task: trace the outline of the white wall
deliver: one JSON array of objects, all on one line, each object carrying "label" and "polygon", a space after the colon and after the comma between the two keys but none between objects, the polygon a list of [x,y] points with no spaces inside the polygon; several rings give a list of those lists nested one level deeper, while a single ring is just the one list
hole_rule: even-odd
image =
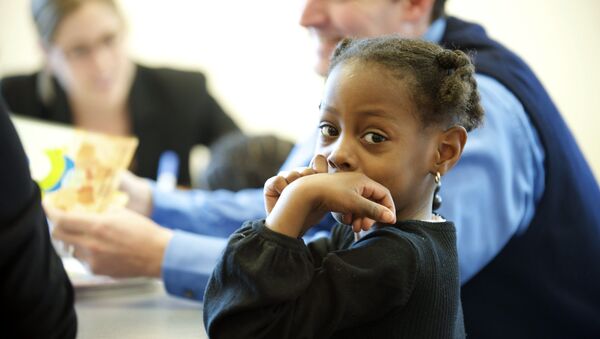
[{"label": "white wall", "polygon": [[[311,72],[312,51],[305,31],[297,25],[301,0],[219,1],[184,0],[120,0],[121,4],[130,22],[130,43],[132,56],[149,65],[167,65],[204,71],[208,75],[212,91],[224,106],[245,129],[254,132],[271,132],[293,139],[301,137],[307,129],[314,127],[322,80]],[[485,24],[491,34],[523,57],[534,69],[557,103],[593,168],[597,178],[600,178],[600,138],[596,131],[600,126],[600,88],[596,83],[600,77],[600,19],[600,2],[596,0],[565,1],[561,0],[448,0],[448,12]],[[29,0],[0,0],[0,75],[36,70],[41,63],[28,10]]]}]

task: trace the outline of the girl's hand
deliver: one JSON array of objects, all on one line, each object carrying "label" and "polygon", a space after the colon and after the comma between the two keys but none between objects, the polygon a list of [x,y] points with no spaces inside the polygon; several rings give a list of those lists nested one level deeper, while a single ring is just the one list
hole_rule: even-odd
[{"label": "girl's hand", "polygon": [[276,204],[284,189],[290,184],[299,178],[319,173],[327,173],[328,167],[326,158],[322,155],[315,155],[312,160],[309,167],[297,169],[293,171],[282,172],[266,181],[264,188],[265,207],[267,215],[269,215]]},{"label": "girl's hand", "polygon": [[272,209],[266,220],[267,227],[277,232],[293,237],[297,237],[302,235],[328,212],[336,212],[343,215],[344,223],[351,224],[355,232],[370,229],[375,222],[390,223],[396,223],[395,207],[392,198],[388,189],[360,173],[345,172],[332,174],[318,174],[297,178],[292,183],[288,183],[277,198],[277,202]]}]

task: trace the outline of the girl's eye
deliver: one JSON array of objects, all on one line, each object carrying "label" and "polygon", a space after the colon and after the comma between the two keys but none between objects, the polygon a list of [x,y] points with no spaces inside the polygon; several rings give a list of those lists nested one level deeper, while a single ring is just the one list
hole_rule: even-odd
[{"label": "girl's eye", "polygon": [[387,138],[377,133],[372,132],[368,132],[364,137],[365,141],[370,144],[377,144],[383,142],[387,140]]},{"label": "girl's eye", "polygon": [[333,126],[329,124],[321,124],[323,125],[319,126],[321,134],[326,137],[333,137],[338,136],[338,132],[337,129]]}]

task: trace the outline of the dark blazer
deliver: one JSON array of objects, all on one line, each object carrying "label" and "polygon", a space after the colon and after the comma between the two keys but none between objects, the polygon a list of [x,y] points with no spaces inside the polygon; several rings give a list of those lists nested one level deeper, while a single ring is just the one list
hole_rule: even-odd
[{"label": "dark blazer", "polygon": [[[129,109],[133,134],[139,138],[139,145],[135,155],[132,170],[139,176],[156,179],[159,156],[166,150],[173,150],[178,154],[180,162],[178,184],[183,185],[190,185],[189,160],[189,152],[194,145],[200,144],[209,145],[223,135],[240,129],[223,110],[207,90],[205,77],[201,73],[174,70],[165,68],[157,69],[137,65],[134,80],[129,95]],[[4,78],[0,83],[0,91],[12,113],[60,123],[73,124],[73,117],[66,94],[56,80],[52,79],[54,94],[53,99],[45,104],[38,90],[41,73]]]},{"label": "dark blazer", "polygon": [[75,338],[77,325],[74,307],[73,290],[60,260],[51,244],[47,222],[41,204],[39,189],[31,179],[25,154],[16,133],[0,100],[0,177],[0,336],[4,338]]}]

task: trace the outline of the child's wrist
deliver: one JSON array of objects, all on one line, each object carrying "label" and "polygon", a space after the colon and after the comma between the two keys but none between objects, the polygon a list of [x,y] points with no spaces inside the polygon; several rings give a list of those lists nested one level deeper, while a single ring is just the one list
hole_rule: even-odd
[{"label": "child's wrist", "polygon": [[297,238],[304,233],[305,223],[310,211],[312,204],[312,200],[310,190],[306,189],[306,185],[301,185],[300,182],[295,182],[288,186],[280,197],[270,214],[267,217],[265,223],[267,227],[273,231],[295,238]]},{"label": "child's wrist", "polygon": [[271,216],[274,214],[271,214],[266,218],[265,223],[266,227],[275,232],[292,238],[297,238],[300,236],[300,232],[294,227],[290,227],[290,225],[284,222],[279,222],[281,221]]}]

